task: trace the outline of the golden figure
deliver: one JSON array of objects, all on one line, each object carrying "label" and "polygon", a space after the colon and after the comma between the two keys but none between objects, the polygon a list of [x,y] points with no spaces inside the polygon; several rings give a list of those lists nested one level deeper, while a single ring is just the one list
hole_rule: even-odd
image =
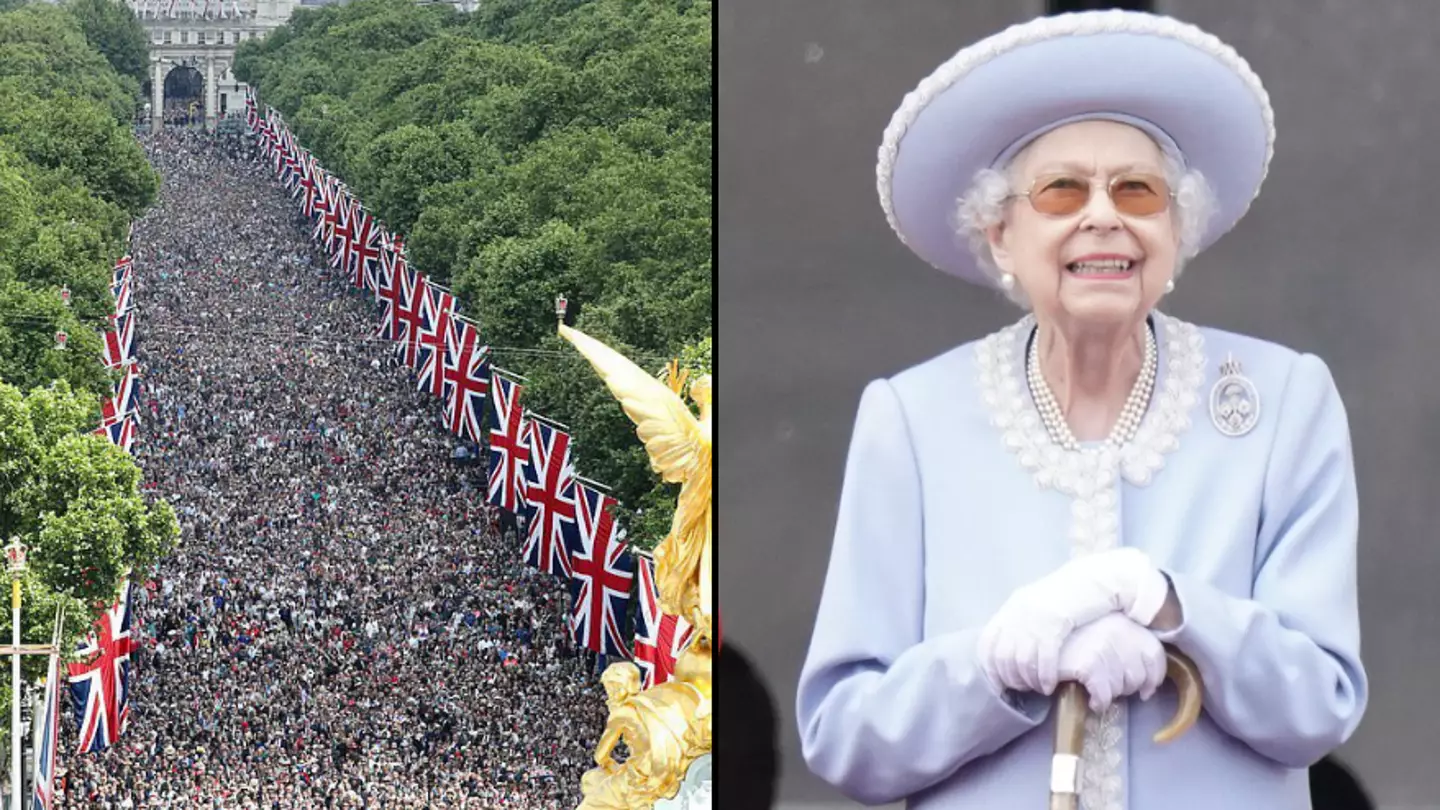
[{"label": "golden figure", "polygon": [[661,607],[667,613],[687,618],[699,630],[708,628],[712,609],[710,572],[712,471],[711,466],[711,377],[705,374],[690,385],[690,398],[699,406],[700,414],[697,420],[676,390],[684,381],[676,377],[672,364],[670,385],[660,381],[611,348],[561,323],[558,333],[573,344],[592,365],[637,428],[637,434],[645,444],[653,469],[668,483],[682,484],[670,532],[655,548],[656,581]]},{"label": "golden figure", "polygon": [[[662,611],[688,619],[695,629],[694,640],[678,658],[673,679],[640,692],[640,670],[628,661],[609,666],[602,677],[610,715],[595,754],[596,767],[583,775],[581,787],[586,797],[579,810],[635,810],[675,796],[694,760],[711,752],[711,617],[713,608],[711,585],[711,378],[707,374],[692,382],[689,394],[700,411],[698,419],[681,398],[685,376],[672,361],[664,383],[609,347],[561,323],[558,332],[590,361],[635,426],[650,458],[652,467],[666,482],[682,484],[670,532],[655,549],[656,583]],[[621,764],[614,759],[615,747],[623,741],[631,755]],[[563,300],[558,311],[563,317]]]},{"label": "golden figure", "polygon": [[[703,731],[692,727],[690,719],[709,706],[709,696],[691,684],[674,680],[640,691],[640,670],[633,663],[623,662],[608,667],[601,679],[608,696],[609,718],[595,754],[596,767],[584,775],[581,785],[586,797],[581,810],[629,810],[636,807],[648,807],[659,799],[674,797],[690,764],[703,751],[699,750],[700,737],[708,734],[708,725]],[[622,765],[613,758],[614,748],[623,739],[630,755]]]}]

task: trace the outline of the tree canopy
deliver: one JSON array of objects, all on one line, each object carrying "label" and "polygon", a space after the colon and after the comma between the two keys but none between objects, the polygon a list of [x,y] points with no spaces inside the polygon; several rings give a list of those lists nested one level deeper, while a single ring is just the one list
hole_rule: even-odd
[{"label": "tree canopy", "polygon": [[235,74],[282,114],[298,139],[394,232],[404,234],[414,268],[456,291],[465,314],[477,320],[500,365],[527,376],[527,406],[572,427],[580,474],[611,486],[628,509],[645,509],[640,521],[628,521],[631,541],[650,547],[667,531],[676,489],[657,482],[632,425],[583,359],[555,336],[554,299],[566,295],[576,327],[608,343],[657,374],[671,357],[707,358],[711,321],[711,6],[703,0],[498,0],[467,16],[446,5],[418,5],[408,0],[360,0],[341,6],[297,10],[287,26],[238,48]]},{"label": "tree canopy", "polygon": [[[0,379],[26,390],[63,378],[73,390],[89,392],[97,401],[111,390],[115,377],[100,364],[101,337],[114,306],[109,288],[113,263],[124,251],[128,223],[153,203],[160,183],[129,130],[138,94],[139,83],[117,74],[105,57],[88,42],[79,19],[66,8],[32,3],[0,15]],[[69,348],[62,352],[53,349],[56,330],[68,332]],[[59,296],[63,286],[72,291],[71,306],[65,306]]]},{"label": "tree canopy", "polygon": [[94,49],[101,53],[120,77],[134,79],[136,88],[145,81],[148,62],[148,40],[144,28],[128,5],[120,0],[67,0],[66,8],[79,22],[85,38]]},{"label": "tree canopy", "polygon": [[[64,379],[24,394],[14,386],[0,382],[0,545],[17,536],[30,548],[23,581],[22,643],[49,643],[57,606],[64,604],[66,616],[61,650],[71,650],[115,598],[117,584],[130,571],[137,586],[145,581],[149,569],[173,547],[180,533],[175,513],[167,502],[142,494],[140,469],[125,451],[93,432],[94,397],[72,391]],[[47,660],[33,656],[23,663],[27,680],[43,676]],[[9,709],[10,689],[0,690],[0,714]],[[0,740],[8,736],[8,725],[0,730]]]},{"label": "tree canopy", "polygon": [[[57,604],[66,605],[64,648],[69,651],[115,597],[116,584],[128,569],[143,583],[150,567],[175,544],[179,531],[172,508],[162,500],[142,495],[140,469],[127,453],[91,431],[99,424],[101,398],[111,394],[118,377],[101,363],[101,335],[115,306],[110,288],[112,265],[124,253],[128,222],[154,202],[159,182],[129,130],[140,88],[133,76],[120,76],[99,48],[115,46],[111,59],[135,61],[133,42],[123,47],[126,16],[96,0],[70,6],[20,5],[0,13],[0,547],[17,536],[30,548],[21,634],[24,643],[49,643]],[[47,662],[40,656],[24,662],[28,679],[42,675]],[[56,350],[54,333],[68,332],[67,349]],[[0,690],[0,714],[8,710],[10,689]],[[72,294],[69,307],[59,294],[66,286]]]}]

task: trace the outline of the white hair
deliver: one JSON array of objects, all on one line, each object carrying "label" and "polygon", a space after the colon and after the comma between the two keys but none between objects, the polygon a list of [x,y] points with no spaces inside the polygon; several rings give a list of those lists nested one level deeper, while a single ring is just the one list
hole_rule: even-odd
[{"label": "white hair", "polygon": [[[970,186],[959,199],[956,214],[956,225],[961,236],[965,237],[980,267],[998,286],[1001,272],[994,260],[987,234],[989,228],[1003,222],[1006,205],[1015,193],[1011,171],[1015,158],[1000,169],[986,168],[977,172]],[[1179,234],[1179,246],[1173,277],[1178,279],[1187,261],[1199,253],[1199,244],[1217,207],[1214,191],[1200,171],[1186,168],[1177,156],[1165,153],[1165,176],[1175,196],[1170,212]],[[1005,293],[1015,304],[1028,309],[1029,303],[1017,284]]]}]

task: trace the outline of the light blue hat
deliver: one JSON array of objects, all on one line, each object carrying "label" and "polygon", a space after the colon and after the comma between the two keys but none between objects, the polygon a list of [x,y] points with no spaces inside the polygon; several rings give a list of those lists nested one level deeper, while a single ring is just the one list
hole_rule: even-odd
[{"label": "light blue hat", "polygon": [[1163,150],[1204,175],[1216,195],[1216,211],[1198,245],[1206,248],[1235,226],[1260,190],[1272,156],[1275,133],[1270,101],[1257,75],[1234,49],[1193,25],[1147,13],[1114,10],[1047,16],[1014,26],[958,52],[908,94],[887,128],[878,154],[877,187],[889,223],[904,244],[932,266],[970,282],[991,284],[957,228],[955,217],[960,199],[980,169],[1000,167],[1037,137],[1065,123],[1101,118],[1132,124],[1151,135]]}]

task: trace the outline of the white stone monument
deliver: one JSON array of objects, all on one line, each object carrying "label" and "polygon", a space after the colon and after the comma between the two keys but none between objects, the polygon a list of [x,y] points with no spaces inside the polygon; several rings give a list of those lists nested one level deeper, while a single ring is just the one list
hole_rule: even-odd
[{"label": "white stone monument", "polygon": [[166,110],[165,83],[172,72],[180,69],[197,71],[203,84],[204,125],[213,132],[222,109],[228,115],[243,114],[245,86],[231,74],[236,46],[240,41],[263,37],[287,21],[299,4],[298,0],[126,0],[149,36],[151,85],[150,122],[152,133],[162,129]]}]

